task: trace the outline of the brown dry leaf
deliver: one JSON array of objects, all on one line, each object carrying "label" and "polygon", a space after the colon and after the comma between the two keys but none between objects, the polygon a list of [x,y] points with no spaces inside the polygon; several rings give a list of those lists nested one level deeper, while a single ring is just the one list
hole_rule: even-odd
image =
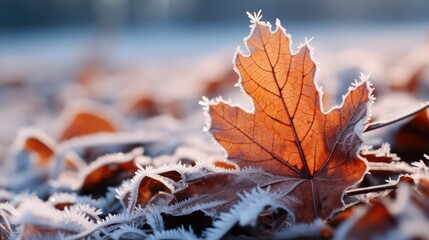
[{"label": "brown dry leaf", "polygon": [[237,69],[241,77],[243,89],[253,100],[255,108],[254,114],[224,102],[210,103],[209,112],[212,121],[210,131],[214,137],[227,151],[230,159],[242,167],[248,166],[261,168],[270,173],[283,177],[283,180],[269,184],[272,190],[288,193],[288,196],[299,200],[287,202],[288,206],[295,214],[296,220],[300,222],[308,222],[319,217],[328,218],[334,210],[343,207],[342,197],[345,189],[360,181],[366,170],[366,165],[357,154],[362,141],[359,135],[362,131],[363,125],[368,119],[367,108],[372,99],[370,83],[364,80],[354,85],[346,96],[342,105],[325,113],[321,105],[321,96],[315,84],[314,78],[316,67],[311,57],[311,50],[307,44],[303,45],[295,55],[291,53],[289,36],[277,20],[277,30],[271,32],[269,24],[260,21],[260,16],[256,15],[251,18],[253,23],[251,35],[245,41],[250,52],[248,56],[238,51],[235,61]]},{"label": "brown dry leaf", "polygon": [[334,214],[332,218],[328,222],[329,226],[336,228],[342,223],[346,220],[353,216],[354,212],[353,213],[353,208],[349,207],[350,208],[347,208]]},{"label": "brown dry leaf", "polygon": [[64,129],[60,135],[59,140],[62,141],[70,139],[74,137],[88,135],[103,132],[116,132],[117,128],[110,120],[105,118],[102,116],[93,113],[87,112],[80,112],[73,116],[73,117],[68,125]]},{"label": "brown dry leaf", "polygon": [[90,194],[95,195],[100,194],[104,194],[108,186],[118,186],[124,179],[131,178],[135,173],[138,169],[135,160],[142,153],[142,149],[136,149],[126,154],[114,154],[108,155],[101,157],[95,161],[87,167],[87,173],[84,174],[80,188],[80,194]]},{"label": "brown dry leaf", "polygon": [[346,220],[338,229],[337,234],[337,239],[384,239],[388,238],[403,239],[427,239],[427,230],[426,226],[429,221],[429,201],[417,191],[407,184],[400,184],[396,190],[394,190],[396,196],[394,201],[384,198],[378,198],[371,201],[371,205],[367,208],[354,209],[354,215]]},{"label": "brown dry leaf", "polygon": [[379,149],[363,149],[360,153],[361,156],[365,158],[368,162],[375,163],[391,163],[397,161],[401,160],[400,159],[395,153],[391,153],[390,146],[388,143],[384,143]]},{"label": "brown dry leaf", "polygon": [[133,160],[128,162],[116,163],[112,163],[101,166],[86,176],[84,182],[80,191],[81,194],[93,194],[96,192],[101,191],[104,193],[105,189],[109,186],[116,186],[120,184],[123,179],[129,178],[134,175],[134,174],[138,169]]},{"label": "brown dry leaf", "polygon": [[178,171],[173,170],[169,171],[157,174],[160,176],[168,178],[176,182],[178,182],[183,179],[182,178],[181,174]]},{"label": "brown dry leaf", "polygon": [[[154,178],[147,176],[145,176],[140,182],[138,185],[137,195],[135,199],[135,203],[131,203],[134,204],[131,206],[144,206],[150,202],[156,195],[162,192],[165,193],[171,193],[171,189],[162,182]],[[131,192],[127,193],[122,200],[127,208],[131,205],[129,201]]]},{"label": "brown dry leaf", "polygon": [[[370,165],[373,164],[394,164],[400,161],[400,158],[395,154],[391,152],[389,143],[384,143],[380,148],[376,149],[371,149],[367,148],[360,151],[360,155],[368,161]],[[377,185],[384,184],[387,179],[391,178],[395,179],[399,174],[405,174],[406,172],[399,171],[398,169],[380,168],[371,169],[369,166],[369,174],[365,175],[363,180],[359,183],[359,187],[365,187]]]},{"label": "brown dry leaf", "polygon": [[133,114],[142,117],[151,117],[164,114],[168,114],[177,118],[183,118],[185,115],[184,109],[183,102],[177,101],[173,101],[163,102],[156,99],[150,96],[139,96],[130,99],[126,101],[125,106],[126,104],[126,112],[129,114]]},{"label": "brown dry leaf", "polygon": [[419,112],[417,115],[416,115],[408,122],[401,127],[394,135],[392,146],[392,150],[400,156],[402,160],[406,161],[410,163],[414,161],[418,161],[424,154],[428,153],[429,145],[429,110]]},{"label": "brown dry leaf", "polygon": [[38,167],[46,167],[50,165],[54,156],[57,145],[54,139],[49,136],[41,131],[36,129],[32,129],[28,128],[29,129],[23,129],[19,131],[16,139],[15,140],[13,148],[16,150],[17,154],[23,151],[32,155],[35,156],[36,163]]},{"label": "brown dry leaf", "polygon": [[159,109],[159,103],[157,102],[153,99],[149,97],[142,97],[135,100],[130,100],[129,106],[127,108],[127,112],[132,113],[138,114],[140,116],[149,116],[147,117],[154,116],[162,114],[161,113]]},{"label": "brown dry leaf", "polygon": [[[192,183],[188,183],[189,186],[179,191],[175,192],[175,198],[173,203],[180,202],[190,198],[190,196],[194,196],[198,195],[198,202],[208,202],[218,200],[227,200],[229,204],[224,204],[220,207],[225,211],[228,210],[230,206],[230,197],[238,197],[233,194],[236,193],[238,189],[248,189],[255,186],[255,182],[252,181],[252,179],[256,179],[258,175],[256,174],[247,174],[243,176],[238,174],[218,173],[212,173],[214,174],[209,174],[202,178],[194,180]],[[221,193],[227,196],[221,198],[215,194],[209,194],[212,193]]]},{"label": "brown dry leaf", "polygon": [[391,215],[385,205],[377,201],[374,201],[366,213],[359,219],[354,223],[354,227],[347,233],[346,239],[373,239],[377,237],[381,237],[385,235],[389,230],[396,227],[396,221],[395,217]]},{"label": "brown dry leaf", "polygon": [[[261,186],[264,187],[276,182],[283,183],[283,186],[289,184],[298,184],[292,181],[288,182],[284,182],[285,178],[281,176],[275,176],[259,169],[247,168],[239,171],[222,168],[218,168],[223,170],[223,172],[215,172],[209,173],[201,177],[187,180],[187,186],[174,193],[174,199],[169,203],[172,204],[180,203],[176,208],[175,213],[180,215],[182,211],[190,208],[196,204],[206,204],[210,205],[216,203],[214,207],[205,210],[212,214],[216,214],[228,211],[239,199],[238,192],[249,191],[257,186]],[[294,200],[285,196],[283,199],[284,202],[292,201]],[[289,188],[293,189],[294,185]]]},{"label": "brown dry leaf", "polygon": [[25,142],[25,150],[31,152],[36,153],[38,156],[38,165],[43,166],[45,166],[49,164],[52,157],[54,153],[54,149],[53,149],[44,142],[40,138],[34,137],[29,137]]}]

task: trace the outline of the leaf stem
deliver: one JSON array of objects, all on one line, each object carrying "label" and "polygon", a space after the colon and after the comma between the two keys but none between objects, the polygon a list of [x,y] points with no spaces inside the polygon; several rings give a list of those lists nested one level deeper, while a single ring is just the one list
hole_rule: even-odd
[{"label": "leaf stem", "polygon": [[409,113],[394,119],[392,119],[387,121],[383,121],[375,122],[367,124],[366,129],[365,127],[364,132],[368,132],[373,130],[387,126],[397,122],[403,120],[416,114],[424,110],[429,108],[429,102],[426,102],[423,106]]},{"label": "leaf stem", "polygon": [[397,188],[397,184],[383,184],[385,185],[380,185],[368,187],[351,189],[346,191],[344,195],[351,196],[368,193],[377,192],[386,190],[395,189]]}]

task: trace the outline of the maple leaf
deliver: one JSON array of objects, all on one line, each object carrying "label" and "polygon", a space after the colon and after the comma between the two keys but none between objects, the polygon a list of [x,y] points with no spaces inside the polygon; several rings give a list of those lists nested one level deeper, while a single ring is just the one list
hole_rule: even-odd
[{"label": "maple leaf", "polygon": [[208,104],[211,121],[210,131],[214,137],[227,152],[230,159],[242,167],[256,167],[283,178],[266,184],[262,187],[270,186],[272,191],[284,192],[299,201],[284,201],[295,214],[296,221],[307,222],[319,217],[328,218],[334,210],[343,206],[342,197],[344,190],[361,180],[366,170],[366,164],[357,154],[362,141],[360,135],[369,116],[367,107],[373,101],[371,84],[365,79],[355,83],[344,97],[342,104],[325,113],[321,103],[321,92],[314,80],[316,66],[311,57],[311,48],[308,43],[302,45],[296,54],[291,53],[290,38],[277,19],[276,30],[272,33],[270,24],[260,21],[261,15],[251,16],[252,28],[250,36],[245,41],[250,52],[248,56],[238,51],[235,58],[236,69],[241,77],[242,88],[252,98],[254,105],[254,112],[250,112],[221,100],[213,101]]}]

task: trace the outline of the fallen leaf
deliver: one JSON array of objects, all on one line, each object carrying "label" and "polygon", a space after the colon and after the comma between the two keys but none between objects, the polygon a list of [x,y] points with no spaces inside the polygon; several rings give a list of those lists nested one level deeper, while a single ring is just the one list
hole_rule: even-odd
[{"label": "fallen leaf", "polygon": [[60,140],[65,140],[70,139],[77,136],[81,136],[101,132],[115,132],[116,128],[107,120],[97,115],[90,113],[81,112],[76,115],[73,119],[69,126],[65,129],[60,138]]},{"label": "fallen leaf", "polygon": [[377,185],[384,184],[387,179],[392,178],[396,178],[400,174],[405,172],[400,172],[392,170],[386,167],[379,169],[372,169],[370,165],[385,164],[391,164],[393,165],[400,162],[400,158],[394,153],[391,153],[390,146],[388,143],[384,143],[380,148],[376,149],[364,148],[360,153],[361,156],[367,160],[369,164],[368,169],[369,174],[365,175],[363,180],[359,183],[359,187],[364,187]]},{"label": "fallen leaf", "polygon": [[211,228],[207,229],[203,236],[206,239],[240,239],[240,237],[249,236],[255,237],[258,239],[269,235],[274,230],[282,226],[288,215],[286,210],[278,207],[279,195],[260,188],[254,188],[251,193],[246,192],[240,195],[240,201],[229,209],[230,210],[219,215]]},{"label": "fallen leaf", "polygon": [[61,125],[58,131],[58,137],[59,141],[63,141],[71,139],[75,137],[89,135],[97,133],[108,132],[118,132],[119,128],[116,123],[114,113],[110,111],[107,107],[97,104],[90,102],[77,102],[68,106],[59,119]]},{"label": "fallen leaf", "polygon": [[52,157],[54,153],[54,150],[46,143],[41,139],[36,137],[30,137],[26,139],[25,144],[25,150],[32,152],[38,155],[38,165],[43,166],[45,166],[49,164]]},{"label": "fallen leaf", "polygon": [[[180,170],[174,170],[174,165],[164,165],[163,169],[157,168],[156,170],[150,165],[147,169],[139,165],[140,170],[136,172],[133,178],[129,181],[125,181],[116,191],[116,197],[120,200],[123,207],[130,213],[135,210],[136,207],[144,207],[147,205],[167,205],[173,198],[172,194],[178,186],[182,186],[183,177]],[[181,170],[186,169],[190,170],[191,169],[181,165],[177,165]]]},{"label": "fallen leaf", "polygon": [[182,181],[182,177],[181,175],[178,171],[172,170],[173,171],[169,171],[157,174],[163,177],[169,178],[170,179],[176,182],[180,181],[181,179]]},{"label": "fallen leaf", "polygon": [[328,221],[328,223],[331,227],[336,228],[342,223],[346,220],[353,216],[353,208],[349,208],[351,207],[347,208],[334,214],[334,215],[330,221]]},{"label": "fallen leaf", "polygon": [[[132,205],[135,206],[144,206],[151,201],[152,198],[160,192],[171,193],[171,189],[162,182],[156,179],[146,176],[140,181],[138,188],[137,196],[136,197],[136,202]],[[129,207],[129,203],[125,198],[124,200],[125,204],[127,208]],[[127,193],[126,198],[130,197]]]},{"label": "fallen leaf", "polygon": [[389,199],[381,198],[374,199],[369,207],[360,209],[354,211],[354,215],[346,220],[338,229],[336,238],[341,239],[382,239],[394,237],[396,239],[426,239],[428,235],[427,225],[429,222],[429,201],[410,186],[407,184],[400,184],[396,192],[396,199],[393,201]]},{"label": "fallen leaf", "polygon": [[374,201],[367,211],[354,223],[354,227],[347,233],[346,239],[373,239],[377,237],[385,236],[386,232],[396,227],[396,221],[394,217],[389,212],[385,205],[379,202]]},{"label": "fallen leaf", "polygon": [[159,105],[156,101],[151,98],[147,97],[142,97],[135,100],[131,101],[129,108],[128,106],[127,112],[139,114],[137,115],[141,116],[153,116],[160,115],[161,113],[159,109]]},{"label": "fallen leaf", "polygon": [[122,180],[130,177],[134,174],[137,169],[133,160],[129,161],[120,163],[109,163],[105,165],[99,167],[86,176],[81,189],[80,190],[80,194],[91,194],[95,195],[95,192],[101,191],[104,193],[105,189],[109,186],[115,186],[121,184]]},{"label": "fallen leaf", "polygon": [[210,173],[200,178],[193,179],[188,182],[188,186],[174,193],[175,198],[172,203],[181,202],[187,200],[191,197],[194,197],[195,202],[193,201],[183,204],[180,208],[176,208],[177,211],[188,208],[196,202],[199,204],[219,201],[223,202],[216,209],[210,210],[214,213],[227,211],[232,207],[239,198],[237,191],[243,191],[252,189],[258,185],[265,186],[273,182],[279,182],[285,178],[279,176],[275,176],[257,169],[245,169],[241,171],[219,172]]},{"label": "fallen leaf", "polygon": [[405,124],[395,133],[393,138],[392,149],[401,159],[410,163],[414,161],[418,161],[422,156],[428,152],[429,146],[429,112],[428,110],[422,111],[413,117],[410,121]]},{"label": "fallen leaf", "polygon": [[54,155],[57,143],[49,136],[41,131],[34,129],[26,128],[28,129],[22,129],[18,132],[18,136],[15,140],[13,148],[15,149],[16,153],[13,153],[16,155],[23,151],[27,153],[33,154],[36,158],[36,162],[37,166],[41,167],[45,167],[49,165]]},{"label": "fallen leaf", "polygon": [[375,163],[381,162],[385,163],[389,163],[397,161],[401,160],[400,159],[395,153],[391,153],[390,145],[388,143],[384,143],[379,149],[369,149],[369,148],[361,150],[361,156],[365,158],[368,162]]},{"label": "fallen leaf", "polygon": [[117,186],[125,179],[132,177],[138,169],[136,165],[136,158],[142,154],[143,150],[138,148],[137,148],[132,151],[128,153],[124,154],[120,153],[103,156],[98,159],[89,165],[82,172],[82,180],[79,193],[82,194],[92,194],[93,196],[99,194],[104,195],[108,186]]},{"label": "fallen leaf", "polygon": [[130,98],[125,101],[126,111],[128,114],[135,115],[141,117],[152,117],[164,114],[168,114],[177,118],[182,118],[186,116],[185,111],[186,107],[184,106],[184,102],[175,100],[167,101],[161,101],[152,96],[143,96],[139,95],[139,96]]},{"label": "fallen leaf", "polygon": [[241,83],[244,90],[252,99],[255,107],[254,113],[247,111],[223,101],[212,101],[209,105],[209,112],[211,119],[210,131],[215,138],[228,153],[229,158],[241,167],[250,167],[261,168],[270,173],[283,177],[283,180],[269,184],[272,190],[288,193],[289,196],[299,200],[293,202],[284,200],[294,214],[298,222],[308,222],[320,217],[325,218],[329,217],[333,211],[343,206],[342,197],[345,189],[360,181],[365,173],[366,165],[357,154],[362,141],[360,137],[364,123],[368,120],[367,107],[372,99],[370,83],[366,79],[356,83],[350,88],[341,105],[336,107],[325,113],[321,104],[321,96],[319,88],[315,86],[314,76],[317,68],[311,57],[311,49],[308,44],[302,45],[297,53],[291,53],[289,37],[278,20],[276,30],[271,32],[269,23],[261,22],[258,14],[252,17],[253,24],[251,34],[245,41],[250,53],[246,55],[239,51],[235,59],[236,67],[241,77]]}]

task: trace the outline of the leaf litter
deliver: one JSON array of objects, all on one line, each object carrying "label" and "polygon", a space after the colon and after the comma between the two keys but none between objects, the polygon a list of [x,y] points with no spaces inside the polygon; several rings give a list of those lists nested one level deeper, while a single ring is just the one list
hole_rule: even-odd
[{"label": "leaf litter", "polygon": [[[382,74],[376,74],[374,86],[364,74],[348,88],[340,103],[325,111],[326,103],[332,102],[342,91],[332,91],[327,84],[326,95],[314,79],[319,65],[314,62],[313,50],[308,39],[293,53],[290,37],[277,19],[274,31],[269,22],[263,22],[261,13],[249,14],[251,31],[245,42],[248,53],[237,50],[234,60],[234,71],[229,67],[219,72],[220,64],[209,72],[213,75],[204,78],[201,70],[194,78],[194,88],[174,97],[173,88],[162,89],[157,84],[158,95],[168,93],[166,98],[155,97],[154,91],[145,90],[135,81],[127,87],[128,91],[115,93],[119,83],[112,77],[108,79],[101,77],[101,68],[83,69],[76,82],[65,84],[60,93],[70,92],[63,96],[47,95],[58,102],[38,114],[57,119],[39,127],[23,128],[18,132],[7,154],[3,154],[0,182],[0,237],[7,239],[142,239],[200,239],[269,238],[358,239],[393,238],[408,239],[429,237],[425,227],[429,221],[429,179],[427,163],[428,111],[425,106],[408,118],[400,117],[399,126],[390,126],[394,121],[381,122],[396,113],[383,114],[386,108],[378,107],[373,93],[375,89],[389,107],[388,96],[400,93],[416,102],[427,100],[420,90],[427,85],[426,60],[417,57],[398,63],[396,71],[405,70],[399,66],[416,60],[419,67],[396,77],[403,82],[388,85],[381,83]],[[221,98],[209,99],[233,91],[238,73],[239,81],[236,85],[252,104],[247,109]],[[202,132],[204,118],[192,96],[206,96],[200,102],[206,113],[206,129],[213,138],[211,143]],[[90,101],[72,100],[75,96],[87,96]],[[356,66],[360,63],[349,60],[343,67]],[[65,109],[62,114],[52,114],[60,105]],[[344,69],[332,69],[331,76]],[[347,58],[352,59],[356,53],[348,52]],[[373,126],[383,125],[381,131]],[[418,100],[410,96],[418,94]]]}]

